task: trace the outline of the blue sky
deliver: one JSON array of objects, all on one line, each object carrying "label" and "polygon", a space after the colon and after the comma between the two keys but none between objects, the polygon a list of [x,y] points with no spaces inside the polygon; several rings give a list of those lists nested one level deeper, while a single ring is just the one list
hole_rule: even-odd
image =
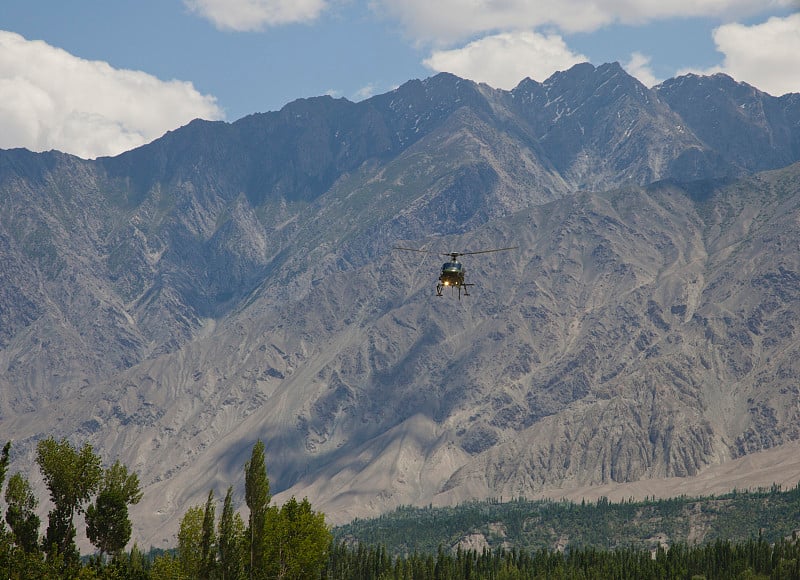
[{"label": "blue sky", "polygon": [[446,71],[507,90],[527,76],[539,81],[578,62],[603,63],[617,61],[647,86],[687,72],[706,74],[722,72],[774,95],[800,91],[800,17],[797,0],[141,0],[134,2],[99,0],[1,0],[0,5],[0,148],[25,147],[37,151],[57,149],[88,158],[116,154],[150,141],[196,117],[233,121],[251,113],[277,110],[296,98],[328,94],[356,101],[391,90],[406,81]]}]

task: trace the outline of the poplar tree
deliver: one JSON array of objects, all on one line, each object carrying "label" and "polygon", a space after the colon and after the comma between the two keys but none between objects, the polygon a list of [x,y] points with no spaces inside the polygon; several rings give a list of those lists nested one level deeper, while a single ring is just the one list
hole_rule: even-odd
[{"label": "poplar tree", "polygon": [[5,518],[13,533],[15,543],[27,553],[32,553],[38,551],[40,519],[36,512],[38,501],[32,491],[29,481],[20,473],[16,473],[10,478],[5,494],[7,509]]},{"label": "poplar tree", "polygon": [[[0,519],[0,568],[4,569],[10,567],[9,562],[12,554],[11,537],[7,534],[4,520]],[[11,443],[9,440],[3,448],[0,458],[0,489],[1,491],[8,468]]]},{"label": "poplar tree", "polygon": [[151,566],[149,574],[150,580],[188,580],[188,578],[183,572],[179,558],[175,556],[170,552],[165,552],[155,558]]},{"label": "poplar tree", "polygon": [[332,535],[324,520],[324,514],[312,510],[310,503],[306,497],[299,503],[293,496],[280,509],[273,507],[268,510],[265,544],[265,566],[268,577],[302,580],[308,578],[318,578],[328,558],[328,552],[332,539]]},{"label": "poplar tree", "polygon": [[11,445],[11,441],[8,441],[4,446],[2,452],[0,455],[0,490],[4,482],[9,462],[9,458]]},{"label": "poplar tree", "polygon": [[114,465],[107,469],[104,474],[102,483],[95,502],[86,509],[86,530],[88,539],[103,553],[110,554],[116,557],[124,549],[131,537],[132,527],[129,517],[128,505],[138,504],[142,497],[138,477],[135,473],[129,473],[126,466],[117,461]]},{"label": "poplar tree", "polygon": [[271,498],[270,494],[269,481],[266,470],[264,454],[265,447],[260,438],[253,447],[250,460],[245,463],[245,502],[249,509],[249,527],[248,531],[249,539],[249,576],[251,580],[258,576],[254,575],[264,569],[263,544],[265,519]]},{"label": "poplar tree", "polygon": [[[3,483],[4,483],[8,467],[11,444],[11,441],[8,441],[4,446],[2,452],[0,455],[0,490],[2,490]],[[0,536],[2,536],[5,531],[5,526],[4,522],[0,518]]]},{"label": "poplar tree", "polygon": [[50,494],[54,508],[49,512],[45,543],[45,550],[50,558],[58,554],[64,557],[64,567],[78,566],[78,553],[74,542],[76,530],[73,521],[76,513],[82,513],[84,504],[88,501],[97,488],[102,477],[101,461],[99,456],[95,455],[91,445],[87,443],[79,450],[73,447],[65,438],[58,442],[51,437],[38,443],[36,460]]},{"label": "poplar tree", "polygon": [[244,566],[242,549],[245,538],[244,524],[239,514],[234,511],[232,497],[233,487],[229,486],[224,500],[222,513],[220,519],[218,529],[219,573],[221,580],[239,580],[244,577]]},{"label": "poplar tree", "polygon": [[188,509],[181,521],[178,536],[178,556],[181,568],[187,578],[195,579],[199,578],[200,571],[202,563],[202,531],[204,516],[204,509],[199,506],[194,506]]},{"label": "poplar tree", "polygon": [[216,564],[217,545],[215,531],[215,513],[214,494],[212,488],[209,492],[204,512],[201,539],[201,555],[200,578],[205,580],[213,577]]}]

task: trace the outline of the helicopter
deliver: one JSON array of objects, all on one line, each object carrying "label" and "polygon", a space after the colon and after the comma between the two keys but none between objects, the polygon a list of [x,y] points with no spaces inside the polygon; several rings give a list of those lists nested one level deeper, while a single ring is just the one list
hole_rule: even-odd
[{"label": "helicopter", "polygon": [[459,301],[461,299],[462,291],[464,296],[470,296],[468,289],[469,286],[474,286],[474,283],[467,283],[465,280],[466,271],[462,263],[458,261],[458,256],[471,255],[512,250],[518,248],[518,245],[513,247],[509,247],[475,251],[469,252],[437,252],[413,248],[395,247],[393,249],[398,250],[438,254],[445,255],[450,257],[450,261],[444,263],[441,268],[441,272],[436,287],[436,296],[443,296],[443,292],[444,288],[449,287],[453,290],[457,288]]}]

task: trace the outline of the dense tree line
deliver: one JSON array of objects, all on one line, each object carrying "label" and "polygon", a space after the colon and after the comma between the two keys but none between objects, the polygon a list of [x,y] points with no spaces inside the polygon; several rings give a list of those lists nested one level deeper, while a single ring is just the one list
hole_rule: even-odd
[{"label": "dense tree line", "polygon": [[689,541],[693,530],[703,529],[703,536],[696,541],[710,543],[720,539],[740,543],[762,534],[768,542],[775,542],[800,528],[800,485],[786,490],[775,485],[758,490],[733,491],[724,495],[694,498],[684,496],[665,499],[626,500],[614,503],[603,497],[593,502],[516,499],[504,502],[496,500],[474,501],[447,507],[402,507],[374,519],[358,519],[334,529],[335,539],[383,545],[391,555],[436,552],[438,544],[455,545],[466,535],[478,533],[484,537],[490,549],[509,547],[527,551],[556,546],[566,537],[568,548],[593,548],[607,550],[631,547],[653,550],[664,540],[670,544]]},{"label": "dense tree line", "polygon": [[[58,441],[51,437],[37,443],[36,463],[51,497],[52,508],[49,513],[44,537],[40,537],[40,519],[36,512],[39,503],[26,476],[20,472],[13,474],[5,487],[6,512],[4,520],[0,520],[0,572],[8,578],[69,578],[92,577],[91,572],[86,576],[75,541],[77,531],[74,523],[75,515],[84,514],[87,538],[98,550],[98,562],[103,562],[108,555],[111,559],[119,559],[130,539],[132,529],[127,506],[138,503],[142,496],[137,475],[118,462],[107,469],[102,468],[101,459],[87,443],[81,448],[74,447],[65,439]],[[5,483],[10,457],[11,442],[7,442],[0,456],[0,491]]]},{"label": "dense tree line", "polygon": [[215,524],[215,506],[213,490],[209,491],[205,506],[194,506],[187,511],[179,525],[177,558],[164,554],[153,563],[159,569],[150,577],[160,579],[173,578],[235,580],[263,580],[276,578],[301,580],[319,578],[327,560],[333,537],[324,520],[324,514],[313,511],[307,498],[301,501],[291,498],[282,506],[271,505],[270,488],[265,466],[263,442],[259,441],[254,446],[250,458],[245,465],[245,502],[249,510],[247,525],[232,507],[232,488],[228,487],[220,520]]},{"label": "dense tree line", "polygon": [[[101,459],[88,444],[77,449],[67,441],[48,438],[37,443],[36,462],[49,493],[51,505],[44,535],[40,536],[41,523],[36,511],[39,503],[26,476],[16,472],[5,487],[6,515],[0,522],[0,576],[12,579],[62,578],[158,580],[258,580],[270,578],[298,579],[319,578],[327,562],[332,535],[322,513],[315,512],[308,501],[292,498],[282,506],[272,505],[262,441],[255,443],[250,459],[245,465],[245,499],[249,512],[247,524],[233,508],[233,486],[229,487],[218,520],[214,492],[210,490],[204,505],[191,507],[181,519],[176,550],[144,553],[135,546],[126,553],[132,530],[128,507],[142,500],[138,476],[118,461],[103,470]],[[96,555],[81,559],[76,544],[75,516],[84,515],[86,537],[97,549]],[[11,446],[9,441],[0,453],[0,492],[5,484]]]},{"label": "dense tree line", "polygon": [[581,580],[608,579],[631,580],[640,579],[711,580],[800,579],[800,547],[797,542],[784,540],[771,544],[761,537],[737,544],[722,540],[699,546],[675,545],[668,549],[659,548],[654,553],[647,550],[628,548],[601,550],[593,548],[578,548],[563,552],[545,549],[533,552],[499,549],[492,551],[458,550],[454,553],[440,547],[436,553],[418,553],[392,558],[383,547],[349,547],[342,542],[333,547],[322,577],[332,580]]},{"label": "dense tree line", "polygon": [[[6,482],[11,444],[7,442],[0,455],[0,492],[5,484],[5,518],[0,520],[0,574],[10,579],[49,578],[157,580],[261,580],[274,578],[319,580],[401,580],[630,579],[800,579],[800,545],[795,536],[773,538],[766,531],[740,541],[718,538],[700,545],[675,544],[668,548],[621,545],[608,549],[582,543],[570,544],[565,550],[498,547],[481,551],[460,549],[457,539],[442,538],[434,550],[389,550],[376,533],[369,542],[340,532],[356,530],[363,522],[341,528],[337,541],[325,523],[324,515],[313,510],[308,500],[291,499],[281,506],[272,505],[262,442],[258,441],[244,466],[246,519],[233,509],[233,487],[227,488],[219,518],[214,490],[209,490],[205,503],[189,508],[180,521],[175,550],[142,552],[136,545],[126,551],[132,533],[127,507],[142,500],[138,477],[118,462],[105,470],[89,444],[79,448],[51,438],[39,442],[36,460],[52,502],[44,535],[36,511],[39,504],[25,475],[16,472]],[[404,508],[396,513],[411,517],[424,513],[428,521],[395,525],[395,531],[421,537],[439,528],[430,522],[458,512],[474,526],[496,515],[493,510],[501,505],[509,510],[505,528],[522,534],[530,525],[531,505],[521,499],[505,504],[498,502],[474,503],[444,511]],[[557,510],[567,523],[571,518],[581,519],[591,533],[614,534],[620,531],[618,519],[641,517],[643,506],[632,501],[613,504],[603,498],[595,504],[563,505],[551,501],[538,504],[540,511]],[[769,490],[733,493],[723,497],[719,509],[745,501],[739,512],[759,524],[765,522],[758,499],[781,507],[784,518],[800,521],[800,512],[787,507],[800,499],[800,487],[783,493],[775,486]],[[98,551],[92,557],[80,559],[75,543],[75,515],[84,514],[86,536]],[[648,502],[679,518],[686,498]],[[396,515],[377,519],[385,534],[398,519]]]}]

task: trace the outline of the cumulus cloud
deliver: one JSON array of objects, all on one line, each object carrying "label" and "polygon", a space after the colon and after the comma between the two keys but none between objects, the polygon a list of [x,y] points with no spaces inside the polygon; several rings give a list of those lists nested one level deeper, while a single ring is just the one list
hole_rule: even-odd
[{"label": "cumulus cloud", "polygon": [[244,31],[253,31],[260,30],[267,26],[273,26],[305,22],[315,20],[326,7],[326,0],[184,0],[184,4],[192,11],[209,20],[218,28],[223,30]]},{"label": "cumulus cloud", "polygon": [[0,148],[24,147],[36,151],[56,149],[86,158],[117,154],[146,143],[195,118],[221,119],[223,114],[213,97],[200,94],[190,82],[160,80],[144,72],[115,69],[105,62],[84,60],[40,41],[30,41],[15,33],[0,30]]},{"label": "cumulus cloud", "polygon": [[378,90],[378,86],[374,83],[368,83],[368,84],[358,89],[352,98],[356,101],[360,101],[371,97],[376,94]]},{"label": "cumulus cloud", "polygon": [[584,55],[572,53],[559,35],[543,35],[528,31],[520,31],[492,35],[472,42],[461,48],[435,51],[424,61],[425,65],[436,71],[446,71],[479,82],[484,82],[495,88],[511,89],[526,77],[541,81],[550,76],[554,71],[566,69],[577,63],[589,60]]},{"label": "cumulus cloud", "polygon": [[723,64],[710,72],[725,72],[737,80],[746,82],[764,91],[776,96],[791,92],[800,92],[800,14],[794,14],[784,18],[774,17],[763,23],[751,26],[733,23],[721,26],[714,31],[713,37],[719,51],[725,55]]},{"label": "cumulus cloud", "polygon": [[544,27],[554,27],[565,33],[593,31],[611,23],[640,24],[666,18],[707,16],[729,17],[760,13],[769,8],[789,7],[797,0],[653,0],[541,0],[534,2],[527,0],[480,1],[465,2],[461,0],[374,0],[388,16],[398,19],[409,35],[422,42],[450,44],[479,35],[511,30],[529,30]]},{"label": "cumulus cloud", "polygon": [[638,52],[631,53],[630,60],[626,62],[623,66],[627,73],[634,77],[647,87],[651,87],[655,85],[659,82],[655,76],[650,65],[651,58]]},{"label": "cumulus cloud", "polygon": [[[406,32],[418,45],[431,47],[432,53],[423,63],[435,71],[446,71],[500,88],[513,86],[526,75],[539,80],[588,58],[572,52],[563,41],[561,34],[591,32],[612,24],[642,25],[665,19],[703,17],[730,19],[791,7],[797,0],[627,0],[502,0],[495,1],[431,0],[373,0],[373,4],[387,16],[398,21]],[[728,45],[729,39],[741,34],[741,29],[721,27],[717,43],[728,55],[727,67],[738,71],[753,66],[758,69],[757,58],[785,67],[777,55],[788,54],[795,67],[797,62],[795,43],[788,38],[789,31],[771,31],[776,37],[768,42],[769,48],[749,53]],[[647,56],[634,51],[625,69],[648,87],[658,83]],[[800,28],[793,22],[795,34]],[[771,53],[779,44],[783,47]]]},{"label": "cumulus cloud", "polygon": [[524,0],[507,0],[500,2],[465,2],[458,0],[378,0],[378,4],[387,15],[399,21],[408,35],[423,43],[450,45],[471,37],[501,31],[534,29],[541,26],[557,24],[564,31],[595,29],[609,21],[606,15],[592,3],[586,3],[579,0],[542,0],[535,2]]}]

